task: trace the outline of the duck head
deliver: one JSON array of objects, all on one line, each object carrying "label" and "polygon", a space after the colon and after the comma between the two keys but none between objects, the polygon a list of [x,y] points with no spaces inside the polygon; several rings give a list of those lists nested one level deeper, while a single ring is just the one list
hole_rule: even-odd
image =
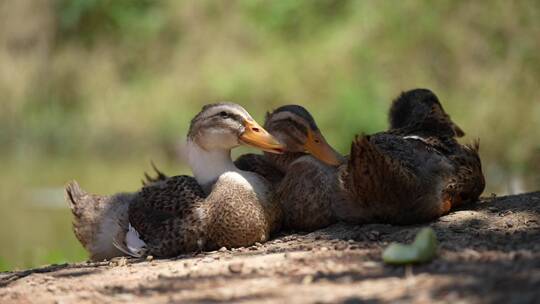
[{"label": "duck head", "polygon": [[265,128],[281,142],[285,146],[285,150],[289,153],[308,153],[325,163],[331,165],[339,165],[342,161],[342,156],[330,146],[317,126],[313,117],[305,108],[299,105],[286,105],[275,109],[272,113],[267,113],[265,125]]},{"label": "duck head", "polygon": [[188,139],[194,142],[201,148],[208,151],[215,150],[229,150],[240,145],[248,145],[272,153],[283,153],[283,145],[279,142],[254,120],[246,110],[237,104],[231,103],[217,103],[204,106],[202,110],[194,118],[191,123],[188,133]]},{"label": "duck head", "polygon": [[234,166],[229,152],[234,148],[241,145],[251,146],[270,153],[282,153],[285,148],[282,144],[255,121],[243,107],[233,103],[217,103],[207,105],[192,119],[187,137],[186,150],[186,157],[196,179],[205,190],[222,174],[229,171],[240,171]]},{"label": "duck head", "polygon": [[448,114],[444,110],[436,95],[431,91],[427,89],[414,89],[401,93],[393,102],[389,113],[390,125],[391,129],[406,128],[413,128],[419,131],[447,136],[457,137],[461,137],[465,135],[462,129],[453,122]]}]

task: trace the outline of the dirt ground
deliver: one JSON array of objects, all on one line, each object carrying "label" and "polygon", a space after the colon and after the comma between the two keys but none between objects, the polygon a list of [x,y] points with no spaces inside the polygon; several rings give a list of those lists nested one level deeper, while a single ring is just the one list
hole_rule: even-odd
[{"label": "dirt ground", "polygon": [[108,303],[112,302],[161,303],[179,302],[192,303],[242,302],[251,303],[377,303],[381,302],[404,303],[434,303],[438,302],[463,303],[540,303],[540,192],[521,195],[484,199],[479,203],[465,207],[429,224],[436,231],[440,244],[439,256],[432,262],[424,265],[406,266],[387,266],[382,263],[381,252],[391,241],[410,242],[421,226],[394,226],[377,224],[360,226],[339,224],[308,234],[284,234],[264,244],[257,244],[251,247],[187,255],[167,260],[142,260],[119,258],[104,262],[54,265],[38,269],[0,274],[0,303]]}]

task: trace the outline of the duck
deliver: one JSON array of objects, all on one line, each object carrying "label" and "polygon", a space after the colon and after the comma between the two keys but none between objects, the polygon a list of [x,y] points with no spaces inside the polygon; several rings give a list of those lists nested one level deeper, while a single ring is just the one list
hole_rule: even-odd
[{"label": "duck", "polygon": [[458,143],[458,139],[466,134],[447,114],[437,96],[431,90],[419,88],[403,92],[392,102],[389,114],[390,130],[370,135],[361,135],[356,137],[351,146],[348,162],[340,167],[338,177],[340,185],[339,190],[345,195],[344,203],[334,207],[337,217],[341,220],[356,222],[379,222],[393,224],[414,224],[432,221],[464,204],[476,202],[486,187],[479,151],[480,146],[479,139],[467,144]]},{"label": "duck", "polygon": [[75,235],[89,253],[92,260],[109,259],[116,256],[125,255],[140,257],[151,255],[157,257],[171,257],[186,253],[215,249],[223,247],[231,248],[247,246],[268,240],[271,234],[279,230],[281,222],[281,208],[271,199],[272,183],[255,172],[242,170],[235,166],[231,158],[231,150],[241,145],[251,146],[269,153],[283,153],[284,146],[253,119],[247,111],[238,104],[225,102],[207,105],[192,119],[188,132],[185,147],[187,162],[194,176],[181,175],[157,179],[147,183],[139,191],[132,193],[120,193],[109,196],[90,194],[83,190],[76,181],[68,183],[65,189],[65,196],[74,216],[73,226]]},{"label": "duck", "polygon": [[259,155],[250,154],[240,157],[236,162],[239,167],[257,172],[262,175],[278,177],[275,187],[274,198],[283,208],[283,229],[310,231],[325,227],[338,221],[353,223],[415,224],[433,220],[468,202],[476,202],[486,186],[479,155],[479,140],[469,144],[460,144],[456,139],[465,135],[464,131],[452,121],[435,94],[427,89],[414,89],[402,93],[393,101],[389,113],[390,126],[388,130],[370,135],[360,135],[355,137],[348,156],[343,157],[330,146],[322,135],[313,118],[306,109],[298,105],[284,106],[267,115],[264,127],[285,145],[286,153],[278,155],[269,154]]}]

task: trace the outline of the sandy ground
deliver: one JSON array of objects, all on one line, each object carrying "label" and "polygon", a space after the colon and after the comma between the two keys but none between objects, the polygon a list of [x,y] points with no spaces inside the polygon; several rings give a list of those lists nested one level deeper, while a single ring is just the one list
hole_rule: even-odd
[{"label": "sandy ground", "polygon": [[410,242],[421,226],[368,225],[358,226],[339,224],[308,234],[297,233],[279,236],[271,241],[251,247],[188,255],[166,260],[141,260],[121,258],[97,263],[63,264],[24,271],[0,273],[0,303],[169,303],[174,302],[201,303],[235,302],[258,303],[377,303],[381,302],[414,303],[540,303],[540,192],[523,195],[484,199],[479,203],[465,207],[428,225],[436,231],[440,244],[439,256],[431,263],[406,267],[383,265],[380,252],[392,241]]}]

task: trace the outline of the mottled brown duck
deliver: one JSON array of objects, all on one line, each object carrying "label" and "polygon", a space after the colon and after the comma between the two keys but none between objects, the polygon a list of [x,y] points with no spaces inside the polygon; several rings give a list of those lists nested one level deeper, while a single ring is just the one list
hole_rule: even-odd
[{"label": "mottled brown duck", "polygon": [[238,105],[230,103],[206,105],[192,120],[187,138],[186,157],[195,177],[176,176],[149,183],[136,193],[101,196],[85,193],[75,181],[66,186],[66,196],[74,215],[74,231],[79,240],[90,253],[92,259],[110,258],[124,253],[134,256],[152,255],[162,257],[175,256],[182,253],[226,247],[238,247],[266,241],[272,232],[279,228],[281,214],[279,206],[270,199],[271,183],[257,173],[241,170],[235,166],[230,157],[230,150],[243,144],[252,146],[273,153],[281,153],[284,147],[263,128],[252,119],[248,112]]}]

